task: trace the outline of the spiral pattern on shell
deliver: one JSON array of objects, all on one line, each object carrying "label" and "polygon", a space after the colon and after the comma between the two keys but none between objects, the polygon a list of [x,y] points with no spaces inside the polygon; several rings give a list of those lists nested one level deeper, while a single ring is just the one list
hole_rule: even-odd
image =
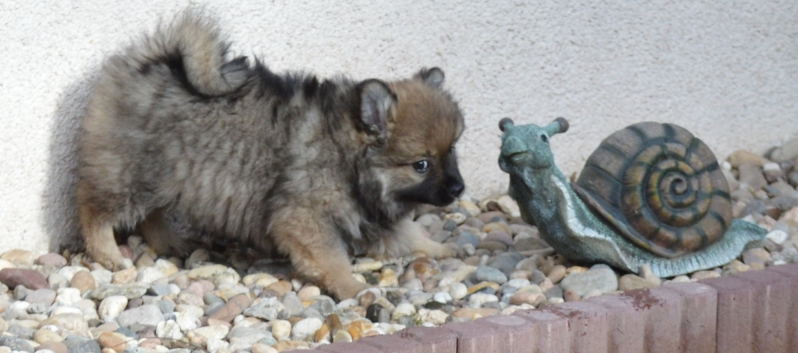
[{"label": "spiral pattern on shell", "polygon": [[728,185],[714,155],[706,145],[685,129],[675,125],[650,122],[644,122],[632,125],[609,136],[589,158],[574,188],[579,196],[595,211],[634,243],[661,256],[672,258],[701,249],[721,238],[730,224],[732,216]]}]

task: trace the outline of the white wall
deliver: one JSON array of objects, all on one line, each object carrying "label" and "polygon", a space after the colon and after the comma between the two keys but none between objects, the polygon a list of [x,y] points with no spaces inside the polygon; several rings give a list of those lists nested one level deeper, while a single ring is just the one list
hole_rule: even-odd
[{"label": "white wall", "polygon": [[[458,148],[469,195],[479,197],[506,189],[507,178],[496,165],[499,142],[498,119],[508,115],[520,123],[547,123],[559,115],[570,119],[571,131],[552,140],[560,167],[568,174],[577,170],[603,137],[629,124],[646,119],[679,123],[703,139],[722,158],[738,147],[760,152],[798,133],[798,2],[750,0],[733,3],[712,1],[650,2],[617,1],[594,3],[587,1],[311,1],[212,1],[209,6],[232,36],[235,52],[260,55],[274,70],[307,69],[324,76],[345,72],[357,78],[396,78],[410,75],[423,66],[441,66],[447,74],[446,86],[460,99],[469,126]],[[42,251],[55,247],[74,232],[74,207],[71,194],[78,117],[86,106],[90,79],[95,76],[102,59],[144,31],[153,30],[159,17],[169,18],[192,1],[23,1],[1,0],[0,5],[0,137],[0,251],[18,247]]]}]

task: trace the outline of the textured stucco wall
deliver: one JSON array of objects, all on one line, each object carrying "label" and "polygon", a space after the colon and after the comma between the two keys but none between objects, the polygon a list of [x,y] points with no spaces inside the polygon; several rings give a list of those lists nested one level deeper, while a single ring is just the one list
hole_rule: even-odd
[{"label": "textured stucco wall", "polygon": [[[558,163],[567,174],[577,170],[603,137],[626,125],[646,118],[681,124],[703,139],[721,158],[739,147],[759,152],[798,133],[798,2],[744,1],[734,3],[710,1],[665,2],[513,1],[268,1],[213,1],[208,5],[229,32],[237,53],[260,55],[274,70],[307,69],[324,76],[346,73],[358,78],[407,76],[424,66],[441,66],[447,74],[446,86],[460,99],[469,125],[458,147],[469,195],[479,197],[506,189],[507,179],[496,164],[499,143],[497,121],[507,115],[519,123],[547,123],[559,115],[570,119],[571,131],[552,140]],[[167,18],[194,1],[15,1],[0,1],[0,116],[2,120],[0,166],[0,251],[16,247],[43,251],[60,243],[76,230],[71,189],[78,115],[84,111],[90,87],[102,59],[142,32],[154,29],[159,17]]]}]

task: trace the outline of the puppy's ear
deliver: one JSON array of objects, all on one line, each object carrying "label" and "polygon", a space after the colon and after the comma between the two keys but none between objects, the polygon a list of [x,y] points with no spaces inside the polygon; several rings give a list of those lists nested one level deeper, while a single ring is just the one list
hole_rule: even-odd
[{"label": "puppy's ear", "polygon": [[370,79],[360,83],[359,90],[361,101],[361,118],[367,133],[375,137],[376,141],[380,143],[387,141],[390,130],[390,126],[393,122],[392,112],[393,108],[397,101],[397,97],[384,82],[374,79]]},{"label": "puppy's ear", "polygon": [[443,71],[440,68],[434,67],[429,69],[424,68],[419,71],[414,77],[421,80],[431,88],[438,89],[442,88],[445,76]]}]

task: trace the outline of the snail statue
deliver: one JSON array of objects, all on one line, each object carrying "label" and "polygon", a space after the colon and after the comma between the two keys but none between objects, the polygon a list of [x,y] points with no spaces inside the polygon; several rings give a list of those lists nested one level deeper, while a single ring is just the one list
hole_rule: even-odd
[{"label": "snail statue", "polygon": [[746,247],[761,244],[766,232],[754,223],[733,219],[728,185],[713,154],[705,144],[683,128],[675,125],[650,122],[637,123],[610,135],[589,158],[576,183],[571,184],[556,166],[549,144],[550,137],[568,130],[569,123],[562,117],[543,127],[532,124],[515,126],[512,120],[505,118],[498,124],[503,133],[499,164],[502,170],[510,175],[509,193],[519,204],[523,220],[537,225],[544,239],[563,256],[577,262],[602,262],[630,272],[637,272],[642,264],[648,264],[658,277],[669,277],[723,265],[737,257]]}]

